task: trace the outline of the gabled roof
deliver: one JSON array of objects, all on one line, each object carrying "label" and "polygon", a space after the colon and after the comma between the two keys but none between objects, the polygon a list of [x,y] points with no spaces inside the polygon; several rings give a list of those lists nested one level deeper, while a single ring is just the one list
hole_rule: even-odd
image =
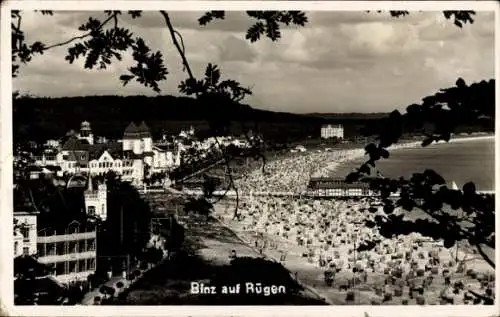
[{"label": "gabled roof", "polygon": [[97,144],[91,145],[88,147],[89,151],[89,161],[99,159],[106,150],[113,158],[114,159],[120,158],[122,155],[122,144],[118,142],[109,142],[111,143],[101,144]]},{"label": "gabled roof", "polygon": [[89,145],[87,141],[81,140],[75,137],[70,137],[64,144],[62,147],[63,152],[64,151],[84,151],[88,150],[88,145]]},{"label": "gabled roof", "polygon": [[89,161],[100,158],[100,157],[105,150],[107,145],[105,144],[94,144],[93,146],[89,147]]},{"label": "gabled roof", "polygon": [[145,123],[143,120],[139,125],[137,125],[133,122],[130,123],[126,128],[124,132],[124,138],[131,139],[147,137],[151,137],[150,129],[149,128]]},{"label": "gabled roof", "polygon": [[149,128],[143,120],[138,127],[139,132],[144,133],[148,133],[148,134],[150,133],[150,129]]},{"label": "gabled roof", "polygon": [[77,162],[81,164],[85,164],[88,163],[89,158],[89,154],[87,150],[70,150],[68,153],[67,158],[64,159],[67,161]]},{"label": "gabled roof", "polygon": [[123,146],[122,143],[116,142],[111,142],[113,143],[108,143],[106,149],[111,156],[115,159],[120,158],[124,155],[122,154],[123,150]]},{"label": "gabled roof", "polygon": [[138,131],[138,127],[133,123],[135,122],[130,122],[130,123],[126,128],[124,132],[124,134],[133,133],[137,133]]}]

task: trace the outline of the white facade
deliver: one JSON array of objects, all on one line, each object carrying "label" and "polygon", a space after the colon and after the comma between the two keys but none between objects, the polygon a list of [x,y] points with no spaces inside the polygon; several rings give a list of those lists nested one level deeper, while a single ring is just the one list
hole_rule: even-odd
[{"label": "white facade", "polygon": [[150,166],[152,166],[153,171],[156,172],[165,171],[172,168],[176,167],[180,165],[180,150],[176,155],[171,151],[161,149],[157,147],[153,147],[153,155],[151,158],[151,162]]},{"label": "white facade", "polygon": [[327,124],[329,125],[323,125],[321,128],[321,138],[326,139],[336,137],[340,139],[344,139],[344,130],[343,126],[339,124],[337,125]]},{"label": "white facade", "polygon": [[132,150],[134,153],[139,155],[145,153],[151,152],[153,147],[152,137],[132,138],[125,138],[125,136],[122,142],[122,147],[123,151],[128,151]]},{"label": "white facade", "polygon": [[134,185],[140,185],[143,183],[144,175],[144,162],[139,159],[135,159],[137,160],[133,160],[132,171],[132,175],[130,178],[126,177],[121,177],[125,180],[131,181]]},{"label": "white facade", "polygon": [[59,144],[61,143],[57,140],[49,139],[51,140],[47,140],[45,144],[48,147],[55,148],[59,148],[61,144]]},{"label": "white facade", "polygon": [[124,139],[122,141],[122,147],[123,151],[128,151],[132,150],[132,145],[134,140]]},{"label": "white facade", "polygon": [[33,255],[37,253],[37,213],[33,212],[14,212],[14,220],[15,224],[14,229],[14,257],[21,255]]},{"label": "white facade", "polygon": [[142,141],[144,145],[144,152],[151,152],[153,148],[153,142],[151,137],[146,137],[142,139]]},{"label": "white facade", "polygon": [[54,268],[54,276],[60,283],[67,283],[73,281],[86,280],[87,276],[95,272],[96,268],[96,232],[95,228],[86,228],[75,221],[68,226],[64,232],[52,232],[49,230],[42,230],[38,235],[38,261]]},{"label": "white facade", "polygon": [[[75,174],[79,172],[91,175],[101,175],[106,173],[112,171],[121,176],[124,181],[129,181],[138,185],[142,184],[145,168],[149,166],[149,173],[166,171],[172,168],[180,165],[180,150],[176,153],[155,147],[150,133],[146,125],[143,122],[140,127],[131,124],[132,129],[125,133],[122,139],[118,141],[123,152],[128,152],[118,155],[111,155],[109,151],[105,151],[97,158],[87,161],[93,157],[89,157],[92,150],[92,146],[88,147],[75,144],[69,145],[55,155],[50,156],[44,155],[36,158],[36,164],[39,166],[53,165],[61,168],[60,174]],[[86,122],[82,122],[80,132],[77,137],[85,140],[90,144],[94,144],[94,137],[90,128],[90,123]]]},{"label": "white facade", "polygon": [[58,155],[56,154],[45,154],[45,153],[40,156],[35,156],[33,157],[35,161],[34,164],[38,166],[59,166],[58,157]]},{"label": "white facade", "polygon": [[107,188],[106,184],[99,184],[97,190],[94,190],[92,183],[92,179],[89,178],[87,190],[84,193],[85,208],[87,215],[92,216],[96,216],[104,221],[107,217]]}]

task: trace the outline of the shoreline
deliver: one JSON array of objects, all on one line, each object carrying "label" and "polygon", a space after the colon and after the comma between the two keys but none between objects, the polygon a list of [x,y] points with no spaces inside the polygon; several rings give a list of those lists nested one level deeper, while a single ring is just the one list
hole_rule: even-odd
[{"label": "shoreline", "polygon": [[[338,160],[334,162],[328,162],[326,166],[317,171],[313,172],[313,177],[325,176],[327,177],[334,173],[340,164],[345,163],[359,159],[366,155],[363,147],[360,149],[356,149],[344,150],[348,153],[345,153],[345,158]],[[483,135],[479,136],[472,136],[456,137],[451,139],[447,142],[439,141],[441,142],[433,142],[428,146],[434,145],[438,145],[454,143],[460,143],[471,142],[495,139],[495,135]],[[417,141],[409,141],[404,143],[396,144],[388,148],[389,151],[395,151],[418,147],[422,144],[422,140]]]}]

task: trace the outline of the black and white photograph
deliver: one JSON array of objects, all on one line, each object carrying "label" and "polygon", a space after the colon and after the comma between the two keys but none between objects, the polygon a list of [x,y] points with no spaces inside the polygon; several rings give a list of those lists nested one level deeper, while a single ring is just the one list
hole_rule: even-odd
[{"label": "black and white photograph", "polygon": [[196,306],[254,306],[286,306],[292,310],[315,306],[365,307],[367,317],[372,306],[400,306],[399,314],[418,308],[433,310],[470,305],[470,311],[496,313],[495,253],[495,142],[496,56],[495,48],[496,2],[424,5],[396,1],[392,6],[307,3],[246,2],[242,7],[209,1],[197,7],[168,4],[148,8],[147,1],[110,2],[107,7],[82,4],[82,8],[49,1],[24,7],[22,1],[2,4],[2,109],[2,262],[2,287],[9,291],[2,306],[35,314],[34,306],[65,306],[64,311],[102,309],[103,315],[108,306]]}]

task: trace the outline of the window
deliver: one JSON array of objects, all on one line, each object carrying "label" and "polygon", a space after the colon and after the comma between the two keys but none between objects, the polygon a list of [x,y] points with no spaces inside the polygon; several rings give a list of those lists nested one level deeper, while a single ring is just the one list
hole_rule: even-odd
[{"label": "window", "polygon": [[69,229],[71,229],[68,231],[72,234],[77,233],[79,233],[79,230],[78,225],[74,224],[72,225],[71,225]]},{"label": "window", "polygon": [[90,271],[95,271],[96,265],[95,259],[91,258],[93,259],[88,259],[87,266],[87,270]]},{"label": "window", "polygon": [[37,252],[40,257],[44,257],[46,255],[45,252],[45,244],[43,243],[38,243],[37,246]]},{"label": "window", "polygon": [[78,270],[79,272],[83,272],[87,271],[86,264],[86,260],[84,259],[78,261]]},{"label": "window", "polygon": [[62,275],[66,274],[65,266],[65,262],[57,262],[56,265],[56,275]]},{"label": "window", "polygon": [[53,256],[56,255],[56,244],[54,243],[48,243],[46,246],[47,251],[47,255],[49,256]]},{"label": "window", "polygon": [[23,255],[29,255],[29,247],[23,247]]},{"label": "window", "polygon": [[81,160],[85,160],[85,155],[82,154],[81,156]]},{"label": "window", "polygon": [[18,254],[18,250],[19,244],[16,240],[14,243],[14,255],[17,255]]},{"label": "window", "polygon": [[101,212],[104,213],[105,211],[105,204],[102,204],[102,207]]},{"label": "window", "polygon": [[87,242],[87,250],[90,251],[95,251],[96,246],[95,243],[95,239],[88,239]]},{"label": "window", "polygon": [[69,244],[69,253],[78,253],[78,242],[74,241],[70,241]]},{"label": "window", "polygon": [[94,216],[96,212],[95,208],[96,210],[95,206],[88,206],[88,210],[87,211],[88,215]]},{"label": "window", "polygon": [[81,240],[77,243],[79,244],[78,248],[79,252],[86,252],[87,250],[85,242],[87,240]]},{"label": "window", "polygon": [[69,273],[77,273],[78,271],[78,261],[70,261],[69,264]]},{"label": "window", "polygon": [[56,245],[56,254],[58,255],[62,255],[66,254],[65,249],[65,242],[59,242],[55,243]]},{"label": "window", "polygon": [[20,230],[20,232],[23,236],[23,242],[29,242],[30,240],[30,236],[29,232],[30,232],[29,228],[25,227],[21,227]]}]

